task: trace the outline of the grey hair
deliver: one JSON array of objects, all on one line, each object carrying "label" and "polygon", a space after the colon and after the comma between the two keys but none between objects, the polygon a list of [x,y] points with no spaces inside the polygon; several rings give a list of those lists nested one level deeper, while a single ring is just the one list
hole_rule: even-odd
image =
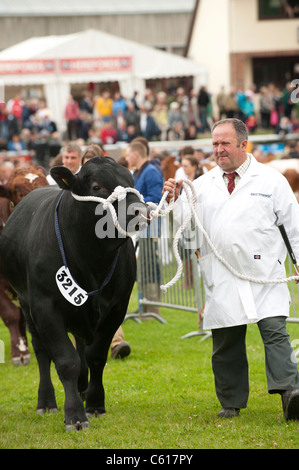
[{"label": "grey hair", "polygon": [[71,142],[67,144],[65,145],[67,146],[63,147],[62,151],[63,155],[65,152],[76,152],[81,159],[82,154],[82,150],[80,146],[76,143],[75,142]]},{"label": "grey hair", "polygon": [[234,127],[236,134],[239,146],[243,140],[248,140],[248,131],[246,126],[244,122],[238,119],[234,118],[226,118],[215,122],[212,128],[212,133],[218,125],[226,124],[228,123],[230,124]]}]

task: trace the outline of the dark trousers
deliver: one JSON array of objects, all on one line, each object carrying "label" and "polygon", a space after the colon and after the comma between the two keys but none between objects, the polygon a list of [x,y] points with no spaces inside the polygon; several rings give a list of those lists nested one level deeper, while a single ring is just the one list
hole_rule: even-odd
[{"label": "dark trousers", "polygon": [[[242,324],[241,326],[223,328],[212,330],[213,346],[212,365],[215,381],[216,394],[223,408],[245,408],[247,404],[249,393],[248,364],[245,341],[247,326]],[[286,328],[286,317],[272,317],[261,320],[258,325],[264,345],[265,353],[265,360],[268,389],[269,393],[279,393],[285,390],[299,389],[299,377],[297,363],[294,358],[294,352]]]}]

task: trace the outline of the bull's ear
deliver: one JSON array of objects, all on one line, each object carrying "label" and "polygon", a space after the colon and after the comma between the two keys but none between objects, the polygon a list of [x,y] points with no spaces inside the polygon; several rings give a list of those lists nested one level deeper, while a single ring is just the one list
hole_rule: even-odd
[{"label": "bull's ear", "polygon": [[67,190],[71,190],[73,184],[74,178],[74,177],[72,173],[68,168],[61,166],[57,166],[52,168],[51,167],[50,174],[57,183],[60,188]]}]

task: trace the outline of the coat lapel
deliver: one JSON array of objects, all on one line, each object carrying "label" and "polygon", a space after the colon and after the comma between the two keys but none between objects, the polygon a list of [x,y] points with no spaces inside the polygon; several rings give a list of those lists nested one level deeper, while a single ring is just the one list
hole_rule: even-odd
[{"label": "coat lapel", "polygon": [[226,186],[224,180],[222,173],[219,167],[218,166],[210,171],[213,173],[213,177],[215,185],[223,192],[229,196],[229,194]]},{"label": "coat lapel", "polygon": [[257,176],[259,173],[258,164],[254,157],[250,154],[251,161],[249,166],[247,170],[241,178],[235,188],[233,194],[239,190],[243,187],[250,181],[251,181],[252,177]]}]

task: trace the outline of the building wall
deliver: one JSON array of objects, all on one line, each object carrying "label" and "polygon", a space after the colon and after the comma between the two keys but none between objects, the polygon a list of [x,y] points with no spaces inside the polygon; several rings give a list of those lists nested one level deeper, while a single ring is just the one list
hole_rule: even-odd
[{"label": "building wall", "polygon": [[[258,20],[258,1],[244,0],[230,0],[230,20],[231,24],[230,33],[230,58],[231,84],[238,88],[247,88],[254,82],[253,69],[252,65],[254,58],[271,58],[274,60],[278,57],[289,57],[298,55],[298,63],[299,61],[299,43],[298,39],[299,19]],[[285,76],[286,81],[293,77]]]},{"label": "building wall", "polygon": [[38,36],[57,35],[68,34],[81,31],[88,29],[96,29],[127,39],[151,46],[165,49],[168,52],[176,52],[182,54],[186,45],[192,13],[184,12],[180,13],[158,14],[148,14],[144,15],[138,14],[116,15],[72,16],[58,16],[48,17],[44,16],[28,17],[19,17],[15,16],[7,17],[0,17],[0,51],[31,37]]},{"label": "building wall", "polygon": [[239,52],[264,52],[294,50],[299,54],[299,44],[297,36],[297,31],[299,27],[299,18],[289,19],[267,20],[258,20],[258,0],[230,0],[230,14],[231,18],[230,23],[230,50],[232,53]]},{"label": "building wall", "polygon": [[258,15],[258,0],[213,0],[213,2],[206,0],[199,0],[197,13],[189,45],[187,56],[206,67],[208,72],[208,88],[213,94],[218,93],[222,85],[228,91],[231,86],[247,89],[253,82],[253,70],[252,65],[254,58],[265,57],[269,58],[298,56],[299,64],[299,42],[298,37],[299,19],[259,20]]},{"label": "building wall", "polygon": [[229,36],[229,0],[213,0],[213,3],[209,0],[199,0],[197,14],[194,20],[194,25],[188,51],[188,57],[203,65],[207,68],[208,78],[208,89],[214,93],[219,91],[221,86],[228,88],[230,84],[230,78],[229,55],[230,51]]}]

